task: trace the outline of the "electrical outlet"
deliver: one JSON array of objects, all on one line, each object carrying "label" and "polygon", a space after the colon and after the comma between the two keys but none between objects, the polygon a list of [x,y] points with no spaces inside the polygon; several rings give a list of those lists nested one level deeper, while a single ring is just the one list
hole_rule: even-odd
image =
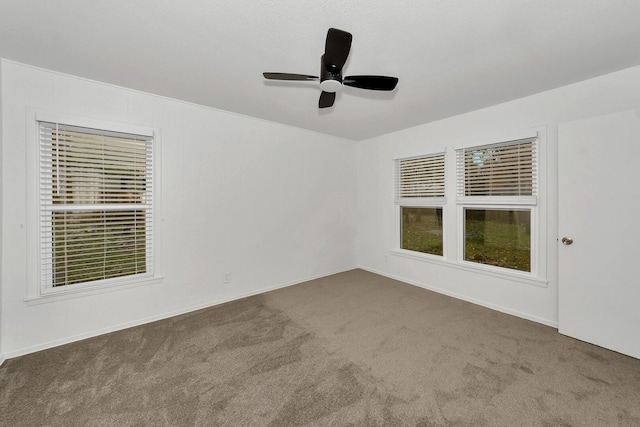
[{"label": "electrical outlet", "polygon": [[230,283],[231,279],[230,276],[230,272],[225,272],[224,275],[223,279],[223,283]]}]

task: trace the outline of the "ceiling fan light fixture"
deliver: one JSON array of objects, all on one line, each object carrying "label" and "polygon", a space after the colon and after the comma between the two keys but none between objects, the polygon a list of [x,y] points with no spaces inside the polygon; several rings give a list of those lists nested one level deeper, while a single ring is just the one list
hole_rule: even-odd
[{"label": "ceiling fan light fixture", "polygon": [[322,91],[334,93],[340,91],[342,88],[342,83],[338,80],[330,79],[326,79],[321,82],[320,85]]},{"label": "ceiling fan light fixture", "polygon": [[375,75],[342,76],[342,69],[346,62],[351,49],[352,35],[346,31],[330,28],[327,33],[325,51],[320,60],[320,77],[298,74],[270,72],[262,73],[266,80],[320,80],[321,93],[318,104],[319,108],[328,108],[333,106],[336,98],[336,92],[340,91],[344,85],[362,89],[381,91],[394,91],[399,78],[394,77]]}]

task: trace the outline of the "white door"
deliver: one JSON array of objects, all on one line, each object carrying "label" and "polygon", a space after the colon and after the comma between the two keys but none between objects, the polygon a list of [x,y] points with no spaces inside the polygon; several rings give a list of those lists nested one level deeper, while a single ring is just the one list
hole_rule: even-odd
[{"label": "white door", "polygon": [[[640,110],[633,110],[571,122],[559,125],[558,149],[559,153],[559,332],[640,359]],[[566,240],[562,243],[563,237],[572,239],[573,243]]]}]

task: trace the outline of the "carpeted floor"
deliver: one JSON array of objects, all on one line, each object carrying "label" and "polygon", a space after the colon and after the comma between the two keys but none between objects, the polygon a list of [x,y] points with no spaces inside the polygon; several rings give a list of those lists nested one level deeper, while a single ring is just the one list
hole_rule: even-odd
[{"label": "carpeted floor", "polygon": [[618,426],[640,426],[640,361],[557,334],[555,329],[480,307],[360,270],[354,270],[269,293],[5,361],[0,370],[0,424],[4,426],[164,426]]}]

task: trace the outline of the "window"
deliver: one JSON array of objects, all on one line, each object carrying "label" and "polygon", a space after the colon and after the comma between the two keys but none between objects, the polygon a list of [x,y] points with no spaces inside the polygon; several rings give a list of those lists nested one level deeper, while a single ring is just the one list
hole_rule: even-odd
[{"label": "window", "polygon": [[537,200],[537,136],[490,145],[457,149],[457,196],[462,240],[460,244],[461,258],[465,261],[533,273],[533,247],[534,237],[531,226],[535,224]]},{"label": "window", "polygon": [[62,287],[66,288],[119,282],[153,276],[153,138],[149,135],[140,135],[102,130],[59,123],[40,121],[38,125],[39,135],[39,218],[40,286],[43,293]]},{"label": "window", "polygon": [[396,160],[396,204],[399,210],[400,239],[399,244],[401,249],[433,255],[443,256],[444,252],[443,241],[443,210],[445,191],[445,157],[444,153],[426,156],[401,159]]},{"label": "window", "polygon": [[531,216],[529,210],[496,209],[480,209],[464,208],[464,228],[465,232],[464,251],[464,260],[524,271],[531,272]]}]

